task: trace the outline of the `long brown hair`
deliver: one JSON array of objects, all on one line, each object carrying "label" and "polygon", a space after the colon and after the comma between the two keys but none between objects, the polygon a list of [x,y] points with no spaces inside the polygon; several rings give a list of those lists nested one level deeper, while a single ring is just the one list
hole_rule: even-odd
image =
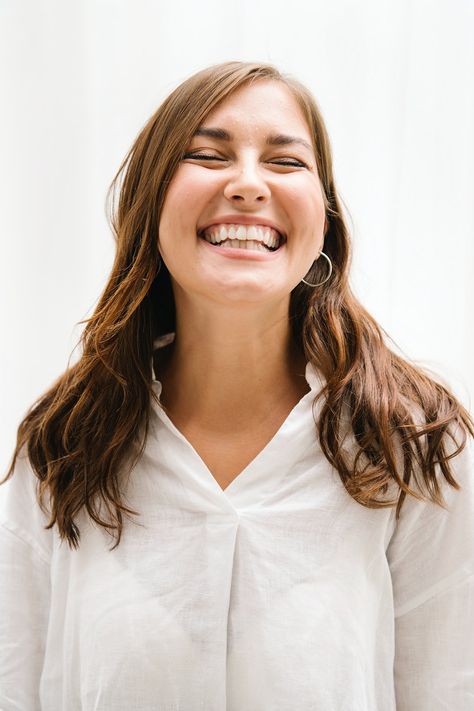
[{"label": "long brown hair", "polygon": [[[31,407],[19,426],[15,451],[4,482],[13,474],[17,457],[24,448],[38,480],[38,503],[46,514],[45,495],[49,494],[49,529],[56,524],[60,535],[73,548],[79,547],[80,533],[75,518],[83,507],[92,519],[116,537],[114,548],[120,543],[124,516],[140,515],[124,505],[121,491],[124,472],[131,473],[145,446],[153,394],[151,365],[154,339],[175,329],[175,308],[169,273],[160,260],[157,241],[160,213],[167,190],[192,135],[215,105],[245,83],[267,78],[285,83],[296,98],[310,128],[325,204],[327,227],[324,250],[333,263],[333,276],[322,286],[314,289],[301,282],[290,294],[290,316],[294,338],[306,357],[323,375],[327,384],[317,397],[324,397],[317,425],[320,444],[326,458],[337,470],[349,494],[363,506],[377,508],[397,505],[397,520],[406,494],[444,506],[435,468],[437,464],[448,483],[459,490],[448,460],[463,450],[468,433],[474,437],[474,423],[469,413],[446,387],[396,353],[387,345],[383,330],[357,300],[349,288],[350,242],[333,176],[330,144],[320,111],[309,91],[299,82],[266,63],[228,62],[201,70],[181,84],[164,101],[142,129],[115,176],[108,193],[112,200],[112,227],[116,241],[116,254],[112,271],[93,315],[87,321],[80,340],[81,356]],[[324,280],[326,262],[319,259],[306,279],[313,283]],[[355,458],[342,445],[342,433],[346,426],[353,435]],[[395,500],[380,499],[394,481],[398,486]],[[447,453],[447,436],[458,445],[455,453]],[[413,474],[419,492],[408,487]],[[452,433],[460,431],[462,442],[457,443]],[[118,206],[113,197],[119,192]],[[421,491],[424,482],[428,495]]]}]

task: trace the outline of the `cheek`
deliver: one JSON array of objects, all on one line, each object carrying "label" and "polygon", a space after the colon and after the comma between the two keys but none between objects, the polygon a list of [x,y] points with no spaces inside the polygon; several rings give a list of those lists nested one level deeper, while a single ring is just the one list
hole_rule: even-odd
[{"label": "cheek", "polygon": [[170,184],[161,211],[158,235],[158,241],[160,253],[172,270],[177,260],[181,263],[185,260],[189,250],[183,249],[183,240],[188,240],[202,219],[205,210],[209,210],[209,206],[217,189],[215,182],[210,180],[209,176],[191,166],[191,170],[187,170],[188,166],[182,166],[175,175]]},{"label": "cheek", "polygon": [[[196,210],[202,210],[203,205],[216,190],[217,180],[212,180],[210,175],[197,167],[185,165],[178,172],[170,185],[165,202],[165,206],[169,201],[170,210],[176,215],[184,218],[188,215],[192,219]],[[182,211],[184,205],[186,210]]]},{"label": "cheek", "polygon": [[296,181],[291,185],[285,185],[284,189],[280,194],[285,201],[289,209],[291,205],[294,212],[307,215],[310,214],[314,215],[324,211],[324,202],[322,189],[319,183],[307,178],[300,181]]},{"label": "cheek", "polygon": [[291,191],[286,191],[285,198],[285,209],[293,228],[310,240],[315,238],[319,239],[324,234],[325,214],[325,208],[322,190],[313,183],[309,184],[306,181],[299,186],[295,186]]},{"label": "cheek", "polygon": [[305,180],[298,185],[293,185],[291,191],[286,191],[285,200],[285,209],[292,227],[295,240],[289,240],[289,254],[298,261],[302,260],[307,267],[306,262],[314,259],[316,252],[321,249],[324,240],[325,210],[322,190],[319,184],[315,184],[313,180],[309,181]]},{"label": "cheek", "polygon": [[161,212],[159,227],[159,239],[162,246],[166,246],[170,244],[171,238],[184,231],[188,231],[190,226],[196,222],[196,214],[202,192],[197,185],[195,181],[187,180],[183,177],[180,176],[172,181],[168,189]]}]

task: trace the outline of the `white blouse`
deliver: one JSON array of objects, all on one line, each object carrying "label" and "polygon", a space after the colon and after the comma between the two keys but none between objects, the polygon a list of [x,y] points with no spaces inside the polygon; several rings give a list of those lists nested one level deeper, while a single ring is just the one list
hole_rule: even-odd
[{"label": "white blouse", "polygon": [[[126,487],[126,503],[142,514],[131,522],[126,518],[122,543],[110,553],[113,539],[81,513],[77,521],[81,531],[80,549],[72,551],[53,530],[43,530],[47,521],[36,502],[33,475],[26,459],[19,460],[14,477],[0,488],[0,707],[2,711],[433,711],[473,711],[474,703],[474,458],[472,443],[451,463],[463,490],[443,489],[449,511],[407,496],[397,525],[394,508],[370,509],[358,504],[345,490],[339,477],[320,451],[311,404],[323,381],[309,362],[304,373],[311,390],[301,398],[270,442],[224,491],[199,456],[159,406],[154,404],[146,448]],[[154,380],[155,393],[160,394],[162,384]]]}]

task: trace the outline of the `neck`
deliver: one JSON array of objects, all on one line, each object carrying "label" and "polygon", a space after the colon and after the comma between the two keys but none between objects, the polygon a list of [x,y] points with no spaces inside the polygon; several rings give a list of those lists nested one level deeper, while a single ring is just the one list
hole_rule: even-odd
[{"label": "neck", "polygon": [[241,313],[233,320],[226,314],[225,318],[206,321],[201,318],[177,319],[176,336],[173,343],[155,352],[155,371],[162,384],[161,402],[167,411],[182,420],[199,424],[202,428],[217,427],[231,430],[238,423],[240,428],[251,429],[275,411],[293,406],[309,389],[305,376],[306,359],[293,341],[287,314],[276,314],[259,322],[255,318],[246,320]]}]

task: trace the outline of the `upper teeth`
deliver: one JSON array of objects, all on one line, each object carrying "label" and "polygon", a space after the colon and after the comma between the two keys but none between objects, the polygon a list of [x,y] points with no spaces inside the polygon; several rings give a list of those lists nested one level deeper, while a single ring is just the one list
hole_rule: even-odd
[{"label": "upper teeth", "polygon": [[215,244],[222,242],[227,239],[248,240],[254,240],[262,243],[271,248],[275,248],[279,246],[280,240],[280,236],[278,232],[270,227],[262,225],[221,224],[217,224],[210,227],[205,230],[203,237]]}]

